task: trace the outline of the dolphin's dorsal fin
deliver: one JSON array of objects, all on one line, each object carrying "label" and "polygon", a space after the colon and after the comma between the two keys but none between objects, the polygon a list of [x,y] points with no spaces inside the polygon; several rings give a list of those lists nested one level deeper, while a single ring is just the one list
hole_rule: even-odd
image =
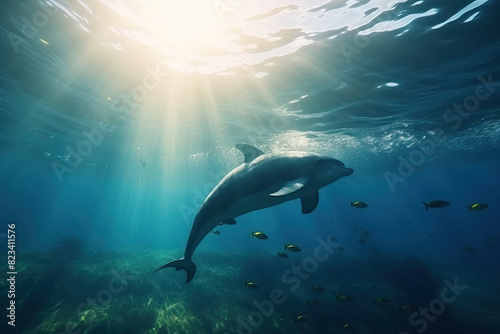
[{"label": "dolphin's dorsal fin", "polygon": [[302,210],[302,214],[306,214],[310,213],[314,211],[318,204],[319,196],[319,192],[317,191],[307,196],[301,198]]},{"label": "dolphin's dorsal fin", "polygon": [[288,195],[293,193],[303,188],[306,183],[308,182],[308,179],[304,178],[300,178],[287,182],[277,191],[273,193],[269,194],[270,196],[277,197]]},{"label": "dolphin's dorsal fin", "polygon": [[265,153],[256,148],[252,146],[245,144],[237,144],[236,147],[238,149],[244,154],[244,163],[247,163],[252,161],[259,156],[264,154]]}]

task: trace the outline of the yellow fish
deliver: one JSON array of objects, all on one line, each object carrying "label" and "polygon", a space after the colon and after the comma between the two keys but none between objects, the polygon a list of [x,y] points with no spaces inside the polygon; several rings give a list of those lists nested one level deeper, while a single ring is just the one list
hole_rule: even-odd
[{"label": "yellow fish", "polygon": [[470,252],[475,252],[475,249],[471,247],[467,246],[465,246],[464,249]]},{"label": "yellow fish", "polygon": [[369,207],[367,206],[369,205],[361,201],[357,201],[355,202],[351,202],[350,205],[360,209],[365,208]]},{"label": "yellow fish", "polygon": [[293,322],[296,323],[303,323],[309,320],[310,318],[307,316],[301,316],[303,315],[299,316],[295,318],[294,318]]},{"label": "yellow fish", "polygon": [[379,298],[375,299],[372,299],[373,304],[382,303],[387,303],[391,302],[390,300],[383,298]]},{"label": "yellow fish", "polygon": [[245,286],[246,286],[252,289],[259,289],[259,286],[255,283],[251,281],[247,281],[246,283],[245,281]]},{"label": "yellow fish", "polygon": [[278,252],[278,256],[282,258],[288,258],[290,257],[286,254],[282,252]]},{"label": "yellow fish", "polygon": [[259,239],[264,240],[268,239],[268,236],[261,232],[252,232],[251,235],[252,236]]},{"label": "yellow fish", "polygon": [[319,303],[319,301],[314,299],[312,299],[308,301],[307,304],[309,306],[314,305],[318,305]]},{"label": "yellow fish", "polygon": [[353,301],[354,299],[353,297],[346,295],[341,294],[340,292],[336,291],[335,294],[335,299],[338,301],[345,302],[349,301]]},{"label": "yellow fish", "polygon": [[293,251],[296,252],[300,252],[301,250],[298,246],[291,244],[289,245],[285,244],[284,249],[287,250]]},{"label": "yellow fish", "polygon": [[468,210],[480,211],[485,209],[489,207],[489,204],[475,203],[477,204],[473,204],[469,206],[468,205]]},{"label": "yellow fish", "polygon": [[414,307],[409,305],[405,305],[403,306],[398,308],[397,311],[398,312],[414,312],[418,310]]}]

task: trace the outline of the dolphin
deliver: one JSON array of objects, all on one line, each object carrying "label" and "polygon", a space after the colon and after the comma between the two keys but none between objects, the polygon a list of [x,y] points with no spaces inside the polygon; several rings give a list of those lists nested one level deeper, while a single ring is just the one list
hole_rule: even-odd
[{"label": "dolphin", "polygon": [[157,269],[154,273],[165,268],[174,267],[177,271],[184,270],[187,275],[186,284],[192,280],[196,271],[196,266],[192,260],[192,256],[197,246],[208,233],[221,223],[235,224],[234,218],[253,211],[277,205],[281,203],[300,198],[302,206],[302,214],[312,213],[318,204],[319,195],[318,190],[341,178],[352,174],[354,170],[345,167],[343,163],[333,158],[313,153],[303,152],[287,152],[266,154],[256,148],[246,144],[239,144],[235,146],[244,154],[244,163],[233,169],[219,182],[202,203],[193,223],[184,253],[182,258],[165,264]]}]

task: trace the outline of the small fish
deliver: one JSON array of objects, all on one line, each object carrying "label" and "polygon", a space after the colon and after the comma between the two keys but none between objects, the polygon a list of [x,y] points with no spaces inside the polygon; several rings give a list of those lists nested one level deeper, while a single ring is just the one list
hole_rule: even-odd
[{"label": "small fish", "polygon": [[494,249],[496,247],[497,241],[497,237],[493,236],[487,238],[486,245],[488,249]]},{"label": "small fish", "polygon": [[312,299],[308,301],[307,304],[309,306],[314,305],[318,305],[319,303],[319,301],[314,299]]},{"label": "small fish", "polygon": [[339,293],[341,292],[336,291],[335,294],[335,299],[338,301],[345,302],[349,301],[353,301],[354,299],[353,297],[346,295]]},{"label": "small fish", "polygon": [[220,225],[235,225],[236,223],[237,222],[233,219],[230,219],[223,221],[218,224]]},{"label": "small fish", "polygon": [[429,206],[431,208],[443,208],[449,206],[450,204],[449,202],[441,200],[433,200],[428,204],[424,202],[421,202],[424,204],[425,208],[425,210],[428,210]]},{"label": "small fish", "polygon": [[259,286],[255,283],[251,281],[247,281],[246,283],[245,281],[245,286],[250,288],[253,289],[259,289]]},{"label": "small fish", "polygon": [[312,289],[313,291],[320,292],[324,292],[325,290],[323,287],[319,286],[313,286]]},{"label": "small fish", "polygon": [[474,252],[477,251],[473,248],[468,246],[464,246],[464,249],[470,252]]},{"label": "small fish", "polygon": [[333,270],[331,269],[326,269],[326,272],[331,273],[333,273]]},{"label": "small fish", "polygon": [[358,243],[364,243],[368,240],[366,238],[362,238],[358,240]]},{"label": "small fish", "polygon": [[289,257],[286,253],[280,252],[278,250],[278,256],[282,258],[289,258]]},{"label": "small fish", "polygon": [[344,329],[342,330],[350,330],[350,325],[349,324],[345,324],[342,328]]},{"label": "small fish", "polygon": [[338,249],[339,251],[344,252],[345,250],[341,245]]},{"label": "small fish", "polygon": [[418,310],[414,307],[409,305],[404,305],[404,306],[397,308],[397,312],[414,312]]},{"label": "small fish", "polygon": [[343,302],[351,301],[355,299],[354,298],[350,296],[345,295],[341,295],[339,296],[335,296],[336,300]]},{"label": "small fish", "polygon": [[350,205],[360,209],[365,208],[369,207],[367,206],[369,205],[361,201],[357,201],[355,202],[350,202]]},{"label": "small fish", "polygon": [[219,231],[214,229],[215,230],[210,231],[214,234],[219,235],[222,233]]},{"label": "small fish", "polygon": [[293,319],[293,322],[296,323],[302,323],[306,322],[311,318],[307,316],[301,316],[303,315],[299,316]]},{"label": "small fish", "polygon": [[252,232],[251,235],[252,236],[259,239],[264,240],[268,239],[268,236],[261,232]]},{"label": "small fish", "polygon": [[375,298],[377,299],[372,299],[373,304],[382,303],[388,303],[392,301],[384,298]]},{"label": "small fish", "polygon": [[289,250],[295,252],[300,252],[301,250],[298,246],[291,244],[289,245],[285,244],[284,248],[285,250]]},{"label": "small fish", "polygon": [[332,241],[332,242],[336,240],[333,236],[330,236],[330,241]]},{"label": "small fish", "polygon": [[468,209],[469,210],[480,211],[485,209],[489,207],[489,204],[475,203],[477,204],[473,204],[467,207]]}]

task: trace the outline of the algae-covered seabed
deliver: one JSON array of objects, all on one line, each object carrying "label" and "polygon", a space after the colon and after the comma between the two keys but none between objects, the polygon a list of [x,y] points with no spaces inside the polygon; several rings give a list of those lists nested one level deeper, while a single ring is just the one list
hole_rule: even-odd
[{"label": "algae-covered seabed", "polygon": [[[209,253],[199,252],[194,256],[198,269],[193,281],[186,285],[184,272],[165,270],[152,275],[153,270],[176,255],[162,251],[83,251],[58,247],[47,253],[23,252],[17,254],[16,311],[16,332],[21,333],[194,333],[337,333],[346,331],[344,325],[349,324],[349,333],[417,333],[421,326],[410,326],[409,319],[411,313],[397,312],[397,308],[406,305],[428,308],[433,300],[438,300],[446,285],[445,280],[453,283],[456,278],[463,288],[452,303],[445,304],[445,309],[431,321],[427,321],[426,333],[494,333],[500,323],[499,288],[491,277],[481,277],[469,272],[431,268],[416,258],[397,259],[380,256],[367,258],[354,258],[339,252],[324,262],[304,280],[296,280],[301,284],[292,292],[293,284],[282,281],[282,275],[294,265],[301,265],[302,254],[292,255],[290,259],[282,259],[271,253],[254,255]],[[259,311],[257,304],[269,299],[273,289],[283,290],[286,300],[280,305],[273,305],[272,313],[267,302],[263,311]],[[335,290],[355,298],[348,302],[335,301]],[[309,322],[294,324],[293,318],[300,315],[309,315]],[[250,289],[243,284],[250,279],[261,287],[257,290]],[[372,299],[381,297],[389,299],[389,303],[373,304]],[[6,296],[8,287],[5,279],[0,284],[2,295]],[[311,289],[315,284],[325,288],[326,292],[316,292]],[[320,304],[308,306],[306,302],[312,299],[318,300]],[[251,328],[247,321],[251,314],[255,322]],[[6,267],[2,267],[1,272],[7,272]]]}]

